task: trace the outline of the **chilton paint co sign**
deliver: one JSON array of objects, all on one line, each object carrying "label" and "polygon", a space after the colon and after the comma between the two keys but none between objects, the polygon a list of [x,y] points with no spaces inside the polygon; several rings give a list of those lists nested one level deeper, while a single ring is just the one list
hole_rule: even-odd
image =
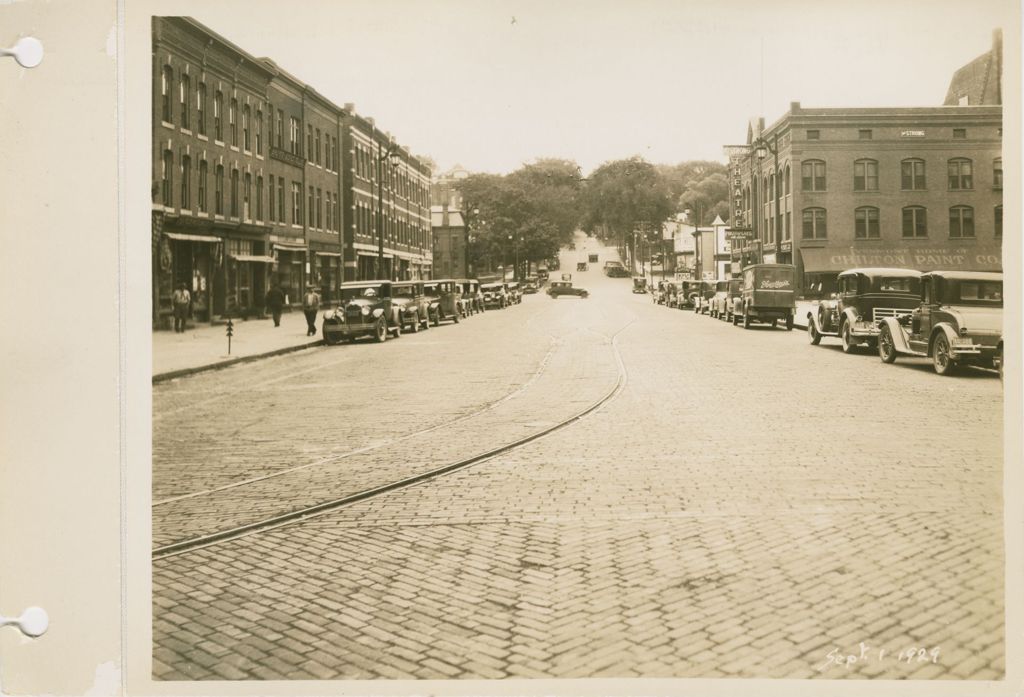
[{"label": "chilton paint co sign", "polygon": [[847,253],[830,253],[829,262],[833,268],[844,268],[884,266],[922,270],[1001,270],[1001,251],[1000,247],[982,246],[949,246],[947,247],[891,248],[884,250],[871,251],[852,248]]}]

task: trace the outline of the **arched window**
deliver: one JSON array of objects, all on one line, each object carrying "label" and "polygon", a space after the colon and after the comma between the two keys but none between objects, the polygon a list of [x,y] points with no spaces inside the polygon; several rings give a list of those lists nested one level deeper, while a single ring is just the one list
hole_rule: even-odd
[{"label": "arched window", "polygon": [[198,180],[198,208],[200,212],[205,213],[208,211],[207,195],[207,186],[208,166],[206,160],[201,160],[199,165]]},{"label": "arched window", "polygon": [[215,206],[214,210],[216,215],[224,215],[224,169],[223,165],[217,165],[215,172]]},{"label": "arched window", "polygon": [[214,119],[214,136],[216,141],[223,141],[224,137],[223,132],[223,92],[217,91],[214,97],[213,111]]},{"label": "arched window", "polygon": [[948,184],[950,190],[968,190],[973,189],[973,170],[972,161],[966,158],[956,158],[948,161]]},{"label": "arched window", "polygon": [[181,183],[180,187],[181,197],[181,209],[186,210],[191,208],[190,196],[191,162],[190,156],[186,155],[181,157]]},{"label": "arched window", "polygon": [[827,239],[826,210],[823,208],[807,208],[802,211],[803,226],[802,227],[802,238],[806,240],[815,239]]},{"label": "arched window", "polygon": [[238,134],[238,125],[237,121],[238,117],[238,104],[237,99],[233,98],[230,101],[229,117],[230,143],[232,146],[237,147],[239,143]]},{"label": "arched window", "polygon": [[949,218],[950,234],[951,238],[975,238],[973,208],[968,206],[954,206],[949,209],[950,214]]},{"label": "arched window", "polygon": [[816,160],[808,160],[801,163],[802,187],[802,191],[825,191],[826,187],[826,165],[824,161]]},{"label": "arched window", "polygon": [[179,82],[179,95],[181,122],[181,127],[185,129],[190,129],[191,85],[189,76],[183,73],[180,77]]},{"label": "arched window", "polygon": [[785,196],[789,196],[791,192],[791,169],[789,164],[787,163],[785,167],[784,173],[782,179],[783,179],[784,193]]},{"label": "arched window", "polygon": [[996,238],[1002,238],[1003,216],[1003,205],[997,205],[994,210],[994,233]]},{"label": "arched window", "polygon": [[250,106],[247,104],[243,106],[242,117],[243,149],[246,151],[251,151],[250,122],[251,113]]},{"label": "arched window", "polygon": [[993,188],[1002,189],[1003,170],[1001,158],[996,158],[993,163]]},{"label": "arched window", "polygon": [[161,117],[163,122],[173,123],[172,114],[173,69],[168,65],[164,65],[162,72],[161,90],[162,104]]},{"label": "arched window", "polygon": [[854,191],[878,191],[878,161],[871,159],[859,159],[854,162]]},{"label": "arched window", "polygon": [[199,83],[197,90],[197,125],[196,130],[199,135],[207,135],[206,125],[207,107],[206,103],[207,97],[207,91],[205,83]]},{"label": "arched window", "polygon": [[165,206],[173,206],[172,193],[173,152],[169,150],[165,150],[163,154],[162,165],[161,192],[161,203]]},{"label": "arched window", "polygon": [[905,238],[920,238],[927,237],[927,212],[924,207],[916,206],[910,206],[902,208],[902,236]]},{"label": "arched window", "polygon": [[926,188],[926,180],[925,163],[922,159],[911,158],[901,161],[901,190],[922,190]]},{"label": "arched window", "polygon": [[860,239],[876,239],[880,237],[879,209],[874,207],[860,207],[855,210],[855,238]]},{"label": "arched window", "polygon": [[230,210],[230,215],[233,217],[239,217],[239,171],[236,169],[232,169],[231,174]]}]

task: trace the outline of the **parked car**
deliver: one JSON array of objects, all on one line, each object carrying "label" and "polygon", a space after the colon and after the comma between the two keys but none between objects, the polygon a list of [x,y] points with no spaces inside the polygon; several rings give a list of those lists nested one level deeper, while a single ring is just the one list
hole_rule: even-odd
[{"label": "parked car", "polygon": [[458,324],[461,316],[460,309],[461,289],[453,279],[429,280],[423,283],[424,293],[430,303],[430,316],[434,326],[438,326],[441,321],[451,321]]},{"label": "parked car", "polygon": [[941,375],[948,375],[965,364],[997,369],[1002,377],[1003,371],[1003,338],[1002,333],[1003,277],[1001,273],[984,272],[934,271],[920,275],[920,303],[908,314],[882,318],[878,342],[879,356],[884,363],[893,363],[900,354],[932,358],[935,372]]},{"label": "parked car", "polygon": [[591,253],[593,254],[589,254],[588,259],[589,263],[598,263],[599,261],[599,254],[595,254]]},{"label": "parked car", "polygon": [[715,283],[714,294],[709,301],[709,316],[720,319],[725,317],[727,311],[729,280],[720,280]]},{"label": "parked car", "polygon": [[508,303],[508,297],[506,292],[504,283],[500,282],[483,283],[481,289],[483,293],[483,299],[485,308],[491,308],[504,309]]},{"label": "parked car", "polygon": [[706,280],[700,281],[695,295],[693,301],[694,309],[695,313],[702,314],[710,314],[711,300],[715,295],[717,285],[719,281],[717,280]]},{"label": "parked car", "polygon": [[323,338],[326,344],[334,344],[355,339],[361,336],[372,336],[379,342],[384,342],[390,333],[397,337],[401,335],[401,318],[399,308],[392,304],[392,285],[390,281],[375,280],[343,283],[340,287],[340,302],[338,307],[324,313],[322,327]]},{"label": "parked car", "polygon": [[603,270],[606,276],[615,278],[622,277],[628,277],[631,275],[619,261],[606,261]]},{"label": "parked car", "polygon": [[667,297],[666,306],[672,308],[681,308],[684,300],[684,281],[677,281],[675,280],[666,282],[666,289]]},{"label": "parked car", "polygon": [[920,271],[895,268],[856,268],[840,273],[837,280],[838,291],[829,299],[818,301],[807,314],[807,332],[811,344],[818,345],[824,337],[840,337],[843,351],[848,354],[861,344],[874,345],[880,332],[880,321],[885,318],[909,314],[920,303]]},{"label": "parked car", "polygon": [[482,310],[482,300],[480,296],[479,285],[479,281],[475,279],[458,279],[456,283],[460,289],[461,295],[459,302],[462,310],[462,316],[467,317]]},{"label": "parked car", "polygon": [[540,283],[538,277],[534,276],[530,276],[524,281],[522,290],[524,294],[534,294],[539,291]]},{"label": "parked car", "polygon": [[726,321],[731,323],[736,313],[736,308],[742,301],[742,278],[733,278],[728,280],[728,285],[725,316]]},{"label": "parked car", "polygon": [[639,294],[647,294],[647,278],[643,276],[633,276],[633,284],[632,293]]},{"label": "parked car", "polygon": [[539,285],[543,286],[548,281],[549,277],[549,273],[547,268],[539,268],[537,274]]},{"label": "parked car", "polygon": [[691,309],[696,307],[696,299],[699,294],[700,281],[692,280],[684,280],[676,282],[679,284],[677,307],[680,309]]},{"label": "parked car", "polygon": [[573,287],[572,283],[567,281],[557,281],[552,282],[547,292],[552,299],[556,299],[562,296],[575,296],[583,298],[587,298],[589,294],[585,289],[577,287]]},{"label": "parked car", "polygon": [[576,270],[579,272],[583,272],[588,270],[588,264],[585,262],[578,262],[577,265]]},{"label": "parked car", "polygon": [[787,330],[792,330],[795,312],[795,289],[796,267],[790,264],[754,264],[744,268],[742,274],[741,301],[733,316],[734,325],[738,324],[742,317],[743,327],[748,329],[753,322],[769,323],[774,328],[779,320],[783,320]]},{"label": "parked car", "polygon": [[518,281],[510,281],[506,284],[506,288],[509,295],[510,304],[520,304],[522,301],[523,292]]},{"label": "parked car", "polygon": [[423,291],[423,284],[419,281],[392,282],[392,303],[400,312],[402,328],[414,333],[419,331],[421,327],[429,328],[430,317],[429,302]]}]

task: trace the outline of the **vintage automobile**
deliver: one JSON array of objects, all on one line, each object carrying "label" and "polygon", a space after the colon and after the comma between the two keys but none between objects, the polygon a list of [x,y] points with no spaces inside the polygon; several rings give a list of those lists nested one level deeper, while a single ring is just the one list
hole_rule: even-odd
[{"label": "vintage automobile", "polygon": [[685,281],[674,280],[666,282],[666,306],[672,308],[681,308],[684,296],[683,293]]},{"label": "vintage automobile", "polygon": [[678,301],[676,306],[680,309],[690,309],[696,307],[696,299],[699,293],[700,282],[695,280],[683,280],[678,282]]},{"label": "vintage automobile", "polygon": [[742,320],[744,328],[749,328],[753,322],[769,323],[774,328],[779,320],[783,320],[787,330],[792,330],[795,312],[795,291],[796,267],[790,264],[754,264],[744,268],[742,274],[741,298],[733,314],[733,322],[735,326]]},{"label": "vintage automobile", "polygon": [[910,313],[882,319],[878,343],[879,356],[884,363],[893,363],[900,354],[932,358],[935,373],[946,376],[964,364],[998,369],[1003,375],[1003,344],[1002,329],[1003,277],[1001,273],[988,272],[934,271],[921,275],[919,303]]},{"label": "vintage automobile", "polygon": [[424,295],[428,298],[430,317],[435,327],[442,321],[451,321],[458,324],[461,316],[460,311],[461,289],[456,281],[451,279],[442,279],[423,282]]},{"label": "vintage automobile", "polygon": [[696,294],[693,299],[694,311],[699,314],[709,314],[711,307],[711,299],[715,296],[717,285],[720,281],[716,280],[704,280],[699,283]]},{"label": "vintage automobile", "polygon": [[588,291],[582,288],[574,287],[571,282],[563,281],[552,282],[547,292],[552,299],[556,299],[562,296],[574,296],[584,298],[588,297]]},{"label": "vintage automobile", "polygon": [[647,278],[643,276],[634,276],[632,280],[633,284],[632,293],[639,294],[647,294]]},{"label": "vintage automobile", "polygon": [[401,323],[403,328],[414,333],[419,331],[421,327],[425,329],[429,327],[430,315],[429,302],[423,291],[423,284],[419,281],[392,282],[392,304],[400,310],[401,316]]},{"label": "vintage automobile", "polygon": [[504,309],[508,304],[508,297],[505,288],[505,284],[501,282],[492,282],[482,284],[481,289],[483,293],[483,300],[485,308],[491,308]]},{"label": "vintage automobile", "polygon": [[538,292],[540,285],[539,279],[535,276],[528,276],[523,283],[522,292],[525,294],[534,294]]},{"label": "vintage automobile", "polygon": [[599,255],[594,253],[590,253],[588,257],[589,263],[598,263],[599,261]]},{"label": "vintage automobile", "polygon": [[715,283],[713,296],[709,299],[709,316],[720,319],[724,318],[727,311],[729,280],[720,280]]},{"label": "vintage automobile", "polygon": [[520,304],[522,301],[523,291],[518,281],[510,281],[506,283],[506,288],[509,295],[509,299],[510,304]]},{"label": "vintage automobile", "polygon": [[630,272],[623,266],[621,262],[615,261],[606,261],[603,268],[604,274],[608,277],[615,278],[630,277]]},{"label": "vintage automobile", "polygon": [[855,268],[840,273],[837,280],[838,291],[829,299],[818,301],[807,314],[807,331],[811,345],[818,345],[824,337],[840,337],[843,351],[850,354],[861,344],[874,345],[880,332],[880,321],[885,318],[908,314],[920,303],[920,271],[896,268]]},{"label": "vintage automobile", "polygon": [[349,341],[361,336],[372,336],[379,342],[384,342],[390,333],[396,337],[400,336],[402,331],[400,309],[392,303],[392,282],[383,280],[342,283],[340,287],[340,302],[337,308],[326,311],[323,316],[322,332],[325,343],[331,345],[344,341]]},{"label": "vintage automobile", "polygon": [[576,268],[577,272],[583,272],[588,270],[588,264],[585,262],[578,262]]},{"label": "vintage automobile", "polygon": [[537,274],[540,286],[544,284],[548,281],[549,277],[549,273],[547,268],[539,268]]},{"label": "vintage automobile", "polygon": [[728,289],[727,291],[725,315],[724,319],[728,322],[733,322],[736,307],[742,300],[742,278],[733,278],[728,280]]},{"label": "vintage automobile", "polygon": [[456,282],[461,292],[461,296],[459,302],[463,317],[467,317],[482,310],[482,300],[479,281],[475,279],[458,279]]}]

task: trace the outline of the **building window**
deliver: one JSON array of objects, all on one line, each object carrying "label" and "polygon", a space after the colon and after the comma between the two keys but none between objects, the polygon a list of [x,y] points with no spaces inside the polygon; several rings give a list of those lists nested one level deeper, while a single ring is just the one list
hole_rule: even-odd
[{"label": "building window", "polygon": [[307,123],[307,135],[306,154],[306,158],[308,161],[312,161],[314,156],[313,139],[313,127]]},{"label": "building window", "polygon": [[272,174],[269,178],[268,203],[268,220],[272,222],[275,220],[275,178]]},{"label": "building window", "polygon": [[1003,209],[1002,204],[994,207],[994,234],[996,238],[1002,238],[1003,218]]},{"label": "building window", "polygon": [[262,176],[258,176],[256,182],[256,216],[255,214],[256,220],[261,221],[263,220],[263,180]]},{"label": "building window", "polygon": [[802,238],[806,240],[827,238],[826,210],[822,208],[809,208],[802,211],[803,222]]},{"label": "building window", "polygon": [[169,207],[173,206],[172,193],[172,183],[171,179],[173,170],[173,154],[169,149],[163,152],[162,166],[161,187],[161,199],[162,205]]},{"label": "building window", "polygon": [[858,138],[862,140],[869,140],[873,138],[873,133],[872,129],[858,129]]},{"label": "building window", "polygon": [[222,165],[217,165],[215,173],[215,215],[223,215],[224,211],[223,201],[224,185],[224,169]]},{"label": "building window", "polygon": [[855,209],[855,239],[876,239],[880,237],[879,214],[879,209],[872,207],[863,207]]},{"label": "building window", "polygon": [[206,125],[206,87],[205,83],[199,83],[197,90],[197,133],[205,136],[207,132]]},{"label": "building window", "polygon": [[230,101],[229,117],[230,143],[233,147],[238,147],[238,137],[237,116],[238,106],[237,99],[233,98]]},{"label": "building window", "polygon": [[251,209],[251,189],[252,181],[251,174],[247,172],[244,177],[243,194],[243,215],[246,220],[251,219],[252,210]]},{"label": "building window", "polygon": [[283,126],[284,120],[283,111],[279,109],[276,113],[276,148],[283,150],[283,146],[284,130]]},{"label": "building window", "polygon": [[302,225],[302,196],[301,183],[292,181],[292,223],[295,225]]},{"label": "building window", "polygon": [[953,139],[966,139],[966,129],[960,128],[953,128]]},{"label": "building window", "polygon": [[233,169],[231,173],[230,210],[230,216],[235,217],[239,217],[239,172],[237,169]]},{"label": "building window", "polygon": [[958,158],[948,161],[948,184],[950,190],[966,190],[973,189],[972,164],[971,160],[964,158]]},{"label": "building window", "polygon": [[321,131],[318,127],[315,132],[315,161],[317,165],[321,165]]},{"label": "building window", "polygon": [[208,211],[207,195],[207,186],[208,166],[206,161],[202,160],[199,165],[198,184],[198,208],[200,212],[205,213]]},{"label": "building window", "polygon": [[826,185],[826,169],[825,162],[817,160],[809,160],[801,163],[802,183],[802,191],[825,191]]},{"label": "building window", "polygon": [[299,139],[300,127],[298,119],[294,117],[290,117],[290,130],[289,134],[290,140],[290,152],[296,155],[300,155],[299,149],[300,149]]},{"label": "building window", "polygon": [[918,159],[909,159],[901,161],[901,190],[922,190],[926,188],[925,165],[925,161]]},{"label": "building window", "polygon": [[191,87],[189,75],[182,74],[179,81],[179,94],[181,121],[181,127],[185,129],[190,129],[190,111]]},{"label": "building window", "polygon": [[807,140],[820,140],[820,131],[816,129],[812,130],[806,130],[806,136]]},{"label": "building window", "polygon": [[286,222],[285,218],[286,214],[285,203],[285,181],[283,177],[278,177],[278,221],[282,224]]},{"label": "building window", "polygon": [[1003,183],[1003,171],[1001,158],[996,158],[993,163],[993,187],[996,189],[1002,189]]},{"label": "building window", "polygon": [[214,98],[214,134],[215,140],[223,142],[223,92],[217,91]]},{"label": "building window", "polygon": [[878,191],[878,162],[870,159],[861,159],[854,162],[854,191]]},{"label": "building window", "polygon": [[262,110],[256,110],[255,132],[256,154],[261,156],[263,153],[262,137],[263,127],[263,114]]},{"label": "building window", "polygon": [[905,238],[920,238],[927,237],[927,223],[926,208],[917,206],[910,206],[902,209],[902,236]]},{"label": "building window", "polygon": [[[784,195],[789,196],[791,192],[791,171],[790,166],[787,162],[784,172],[783,179]],[[419,197],[421,206],[423,203],[423,198],[421,191]]]},{"label": "building window", "polygon": [[164,65],[162,73],[161,91],[162,99],[162,106],[161,117],[163,122],[172,123],[172,95],[171,91],[173,88],[173,69],[168,65]]},{"label": "building window", "polygon": [[332,193],[327,191],[325,195],[326,201],[326,210],[325,214],[326,222],[326,230],[334,230],[333,215],[333,208]]},{"label": "building window", "polygon": [[246,151],[251,151],[250,124],[250,120],[251,112],[250,107],[247,103],[243,108],[242,115],[243,149]]},{"label": "building window", "polygon": [[307,209],[310,214],[310,220],[308,221],[309,227],[315,227],[315,221],[316,223],[315,215],[316,211],[314,197],[314,186],[308,186],[308,200]]},{"label": "building window", "polygon": [[191,208],[190,194],[191,164],[190,157],[186,155],[181,158],[181,207],[184,211]]},{"label": "building window", "polygon": [[792,238],[791,229],[791,214],[788,210],[784,212],[784,216],[783,241],[788,241]]},{"label": "building window", "polygon": [[975,238],[973,208],[966,206],[955,206],[950,208],[950,238]]},{"label": "building window", "polygon": [[316,228],[321,230],[323,221],[322,210],[322,189],[317,187],[316,192]]}]

